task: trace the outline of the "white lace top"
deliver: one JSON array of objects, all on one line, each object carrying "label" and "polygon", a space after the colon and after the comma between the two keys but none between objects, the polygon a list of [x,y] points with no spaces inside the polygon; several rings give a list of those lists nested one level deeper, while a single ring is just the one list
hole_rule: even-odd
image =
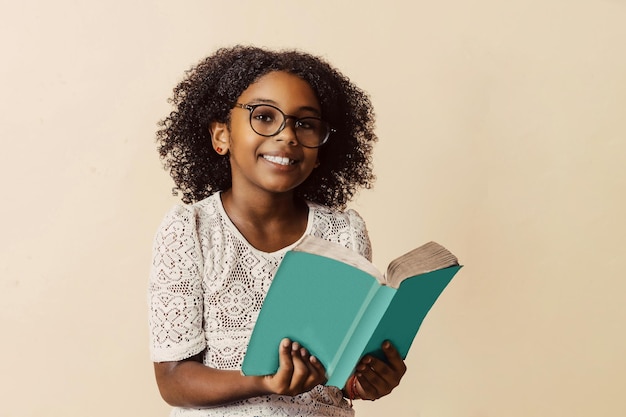
[{"label": "white lace top", "polygon": [[[254,324],[277,267],[287,251],[299,242],[272,253],[262,252],[251,246],[226,215],[219,194],[219,192],[193,205],[177,205],[166,215],[155,237],[149,287],[150,346],[151,359],[155,362],[178,361],[203,352],[203,361],[206,366],[221,369],[235,370],[240,369]],[[174,408],[171,416],[194,416],[199,417],[224,416],[353,416],[353,410],[349,407],[340,390],[334,387],[318,386],[311,391],[294,397],[274,395],[253,398],[217,407],[202,409]],[[364,222],[355,210],[339,212],[308,202],[309,211],[306,235],[313,235],[342,244],[371,259],[371,246]]]}]

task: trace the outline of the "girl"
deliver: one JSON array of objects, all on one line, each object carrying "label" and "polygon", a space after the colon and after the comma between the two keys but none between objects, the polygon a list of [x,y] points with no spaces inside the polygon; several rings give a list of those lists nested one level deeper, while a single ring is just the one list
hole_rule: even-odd
[{"label": "girl", "polygon": [[151,351],[158,386],[164,400],[174,406],[171,416],[353,416],[353,411],[346,398],[376,400],[396,387],[407,368],[393,346],[385,342],[386,362],[370,356],[364,357],[343,390],[325,385],[324,366],[298,342],[285,339],[277,348],[280,366],[276,374],[260,377],[242,376],[240,368],[252,330],[272,278],[284,254],[306,235],[315,235],[344,245],[371,259],[370,244],[364,222],[354,210],[341,211],[359,187],[371,188],[373,179],[371,159],[372,145],[376,140],[372,107],[367,95],[320,58],[296,51],[271,51],[241,46],[221,49],[198,64],[175,89],[171,101],[175,109],[162,123],[157,135],[160,155],[187,204],[174,207],[166,216],[155,237],[154,254],[149,287]]}]

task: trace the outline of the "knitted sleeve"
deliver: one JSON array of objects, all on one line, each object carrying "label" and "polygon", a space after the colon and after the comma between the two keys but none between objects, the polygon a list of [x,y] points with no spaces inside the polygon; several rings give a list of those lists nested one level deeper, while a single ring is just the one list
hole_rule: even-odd
[{"label": "knitted sleeve", "polygon": [[372,251],[371,244],[365,222],[358,212],[352,209],[348,209],[345,213],[349,220],[352,242],[352,248],[370,261],[372,260]]},{"label": "knitted sleeve", "polygon": [[150,354],[152,361],[157,362],[182,360],[201,352],[206,346],[202,325],[203,321],[202,270],[202,254],[196,228],[196,217],[192,207],[180,205],[173,208],[165,217],[158,230],[154,239],[153,254],[148,291],[150,339]]}]

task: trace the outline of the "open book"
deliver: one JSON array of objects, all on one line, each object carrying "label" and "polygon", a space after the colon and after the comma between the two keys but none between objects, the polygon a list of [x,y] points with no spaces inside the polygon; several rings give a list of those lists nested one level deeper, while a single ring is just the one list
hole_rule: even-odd
[{"label": "open book", "polygon": [[276,273],[256,322],[242,366],[243,375],[264,375],[276,373],[278,366],[278,347],[281,340],[286,337],[301,344],[320,360],[325,367],[328,378],[327,384],[342,388],[361,358],[367,353],[382,357],[381,344],[388,339],[405,358],[423,320],[440,294],[461,267],[454,255],[437,243],[431,242],[417,248],[392,261],[385,276],[368,260],[352,250],[316,237],[307,236],[295,247],[287,252]]}]

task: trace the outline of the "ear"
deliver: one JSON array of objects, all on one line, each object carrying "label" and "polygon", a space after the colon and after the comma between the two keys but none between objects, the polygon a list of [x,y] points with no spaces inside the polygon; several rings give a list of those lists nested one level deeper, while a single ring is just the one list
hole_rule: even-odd
[{"label": "ear", "polygon": [[212,122],[209,127],[213,147],[216,152],[221,155],[226,155],[228,152],[230,141],[230,132],[226,123],[218,122]]}]

